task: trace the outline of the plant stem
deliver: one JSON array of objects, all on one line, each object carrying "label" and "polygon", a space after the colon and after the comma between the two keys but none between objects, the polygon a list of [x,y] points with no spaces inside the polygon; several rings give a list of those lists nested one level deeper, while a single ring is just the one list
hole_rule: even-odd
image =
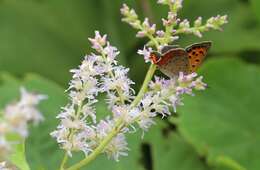
[{"label": "plant stem", "polygon": [[68,157],[67,153],[65,153],[62,161],[60,166],[60,170],[64,170],[65,163],[67,162],[68,158]]},{"label": "plant stem", "polygon": [[151,64],[149,69],[146,75],[145,79],[141,88],[138,94],[135,98],[133,102],[131,103],[131,107],[134,107],[139,103],[142,98],[144,94],[147,90],[148,85],[153,76],[154,73],[156,69],[156,65],[152,64]]},{"label": "plant stem", "polygon": [[[110,142],[120,131],[123,126],[124,128],[124,123],[123,118],[122,118],[118,120],[115,126],[112,131],[108,134],[94,151],[88,156],[84,159],[68,168],[65,170],[77,170],[82,167],[88,164],[96,158],[104,149]],[[154,73],[156,69],[156,65],[152,64],[151,64],[147,73],[145,79],[139,92],[135,99],[131,104],[131,107],[135,107],[140,101],[144,95],[147,90],[148,85],[153,76]]]}]

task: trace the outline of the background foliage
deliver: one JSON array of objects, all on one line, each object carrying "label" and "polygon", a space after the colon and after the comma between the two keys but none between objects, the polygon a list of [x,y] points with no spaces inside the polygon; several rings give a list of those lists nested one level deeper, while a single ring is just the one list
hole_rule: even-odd
[{"label": "background foliage", "polygon": [[[178,43],[184,46],[201,40],[210,40],[214,43],[208,58],[200,70],[210,88],[194,97],[185,97],[185,106],[179,108],[178,113],[167,119],[162,120],[158,119],[158,124],[141,139],[138,135],[129,136],[131,150],[128,157],[123,158],[119,163],[107,160],[103,155],[97,161],[90,165],[89,169],[96,170],[104,168],[122,170],[134,169],[139,170],[168,170],[172,169],[183,170],[255,170],[260,169],[260,146],[259,126],[260,120],[260,88],[260,70],[259,66],[260,58],[260,0],[218,0],[214,1],[204,0],[184,0],[184,7],[181,13],[181,17],[193,20],[198,16],[205,18],[218,14],[227,14],[230,22],[224,28],[223,32],[209,32],[201,39],[189,36],[183,36]],[[121,50],[120,63],[131,68],[130,76],[136,83],[136,90],[140,87],[147,67],[142,58],[136,54],[137,49],[140,49],[145,41],[134,38],[135,32],[126,24],[121,22],[119,9],[124,2],[135,8],[141,16],[147,15],[158,25],[161,17],[166,15],[167,8],[159,5],[153,0],[120,1],[92,0],[1,0],[0,5],[0,71],[1,69],[0,104],[1,108],[18,96],[19,85],[23,85],[29,89],[49,95],[49,100],[42,102],[41,109],[47,120],[38,127],[31,129],[31,135],[25,145],[27,159],[32,170],[49,169],[54,169],[58,167],[62,154],[54,140],[50,138],[49,133],[57,124],[55,117],[59,110],[67,101],[64,91],[70,78],[69,69],[75,68],[81,61],[85,53],[91,52],[87,38],[93,36],[95,30],[99,30],[103,33],[107,33],[111,42]],[[99,115],[106,110],[106,106],[101,103],[98,107]],[[71,163],[80,159],[83,155],[76,155]]]}]

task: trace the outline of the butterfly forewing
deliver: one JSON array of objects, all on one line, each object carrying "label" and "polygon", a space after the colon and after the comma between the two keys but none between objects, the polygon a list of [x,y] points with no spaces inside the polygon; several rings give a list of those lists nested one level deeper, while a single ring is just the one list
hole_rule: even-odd
[{"label": "butterfly forewing", "polygon": [[158,62],[157,64],[160,70],[165,74],[170,77],[174,77],[178,75],[180,71],[186,74],[189,72],[189,61],[187,52],[184,49],[180,48],[174,48],[170,50],[163,54],[161,58]]},{"label": "butterfly forewing", "polygon": [[173,49],[179,48],[179,45],[168,45],[164,46],[161,50],[162,55],[163,54],[168,52],[169,51]]},{"label": "butterfly forewing", "polygon": [[207,54],[208,51],[211,46],[212,43],[210,42],[203,42],[201,43],[197,43],[190,46],[185,49],[188,54],[189,64],[189,72],[195,72],[202,63],[204,59]]}]

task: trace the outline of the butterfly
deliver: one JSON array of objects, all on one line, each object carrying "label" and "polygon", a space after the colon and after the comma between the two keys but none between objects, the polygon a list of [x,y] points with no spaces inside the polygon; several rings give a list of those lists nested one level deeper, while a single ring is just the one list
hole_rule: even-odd
[{"label": "butterfly", "polygon": [[189,74],[195,72],[202,63],[209,50],[211,46],[212,42],[208,41],[204,42],[198,43],[196,43],[189,46],[185,48],[181,48],[177,45],[173,46],[165,46],[161,49],[161,53],[157,52],[151,52],[150,57],[153,63],[157,65],[161,72],[162,72],[169,77],[174,77],[179,75],[179,72],[183,72],[185,74]]}]

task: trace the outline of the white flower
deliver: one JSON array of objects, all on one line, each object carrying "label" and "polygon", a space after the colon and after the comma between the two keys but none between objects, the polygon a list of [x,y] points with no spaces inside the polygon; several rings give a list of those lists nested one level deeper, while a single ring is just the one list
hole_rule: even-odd
[{"label": "white flower", "polygon": [[150,55],[153,50],[151,49],[153,48],[148,47],[150,48],[148,48],[144,46],[143,50],[138,50],[138,52],[136,52],[140,55],[143,55],[144,57],[145,62],[148,63],[146,62],[151,62]]},{"label": "white flower", "polygon": [[166,21],[166,19],[162,19],[163,23],[164,26],[168,26],[177,24],[177,23],[181,20],[177,18],[177,14],[172,12],[168,12],[168,16]]},{"label": "white flower", "polygon": [[21,105],[25,106],[26,105],[30,106],[34,106],[38,105],[41,101],[47,99],[47,96],[45,95],[31,93],[27,91],[23,86],[20,90],[21,92],[20,106]]},{"label": "white flower", "polygon": [[15,170],[13,169],[12,169],[8,167],[7,166],[6,162],[0,162],[0,170]]},{"label": "white flower", "polygon": [[179,29],[183,31],[185,33],[190,33],[191,32],[190,28],[190,24],[188,20],[187,19],[183,20],[181,23],[180,21],[179,28]]},{"label": "white flower", "polygon": [[157,36],[161,38],[164,37],[165,33],[163,30],[159,30],[157,31],[156,32]]},{"label": "white flower", "polygon": [[107,155],[109,158],[113,158],[115,161],[119,161],[119,157],[122,156],[128,156],[128,152],[129,150],[125,135],[122,133],[118,133],[120,134],[116,134],[118,135],[112,139],[112,140],[105,149],[104,151]]},{"label": "white flower", "polygon": [[142,30],[137,32],[136,36],[139,37],[143,37],[149,34],[151,35],[155,33],[156,29],[156,25],[155,24],[151,24],[149,23],[149,19],[147,18],[146,17],[143,23],[142,24],[142,28],[143,26]]},{"label": "white flower", "polygon": [[207,20],[206,27],[208,28],[212,28],[217,30],[221,30],[221,27],[222,25],[227,23],[228,22],[227,19],[227,15],[222,16],[218,15],[216,17],[212,17]]},{"label": "white flower", "polygon": [[194,22],[194,26],[197,27],[201,26],[202,24],[202,17],[198,17]]},{"label": "white flower", "polygon": [[92,44],[92,48],[98,51],[101,51],[104,45],[105,46],[106,44],[106,39],[107,35],[105,35],[101,36],[99,32],[100,31],[95,31],[95,37],[93,38],[89,38],[89,40]]},{"label": "white flower", "polygon": [[22,136],[23,137],[27,137],[28,135],[28,125],[26,125],[30,122],[34,122],[32,123],[37,124],[44,119],[42,115],[38,109],[36,107],[42,99],[43,100],[47,98],[47,96],[43,95],[39,95],[31,93],[30,93],[23,88],[21,88],[21,98],[18,102],[7,105],[5,109],[4,110],[4,116],[3,114],[4,119],[8,124],[11,131],[15,132]]},{"label": "white flower", "polygon": [[6,158],[6,157],[11,151],[11,143],[6,140],[6,138],[2,135],[0,135],[0,160]]},{"label": "white flower", "polygon": [[108,63],[112,63],[116,64],[117,62],[115,59],[120,53],[116,47],[110,45],[110,43],[108,42],[106,47],[104,49],[104,51],[103,51],[106,56],[106,61],[107,59]]},{"label": "white flower", "polygon": [[195,88],[197,90],[205,90],[207,86],[207,83],[206,85],[203,81],[202,83],[203,76],[198,77],[195,81],[194,80],[191,84],[191,86]]},{"label": "white flower", "polygon": [[124,17],[122,20],[124,22],[129,23],[132,27],[136,29],[140,29],[140,21],[138,20],[138,16],[135,11],[134,9],[130,9],[126,4],[123,4],[123,7],[120,9],[121,13]]},{"label": "white flower", "polygon": [[180,9],[183,7],[182,6],[183,0],[158,0],[157,3],[171,6],[173,7],[172,11],[173,9],[175,13],[176,12]]}]

